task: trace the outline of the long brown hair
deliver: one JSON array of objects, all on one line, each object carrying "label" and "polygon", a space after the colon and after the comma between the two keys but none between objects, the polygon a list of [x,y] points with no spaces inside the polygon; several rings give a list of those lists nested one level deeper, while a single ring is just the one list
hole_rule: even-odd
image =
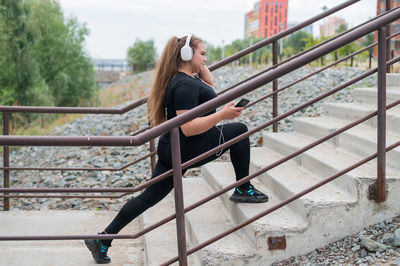
[{"label": "long brown hair", "polygon": [[[180,49],[184,46],[186,42],[187,36],[180,38],[173,36],[167,43],[160,58],[159,59],[156,66],[156,72],[154,80],[147,102],[147,106],[149,118],[152,126],[160,124],[166,120],[166,111],[164,105],[164,100],[166,88],[168,84],[177,72],[180,65],[184,62],[181,58],[180,53]],[[192,36],[190,40],[190,46],[194,51],[197,46],[202,40],[194,36]]]}]

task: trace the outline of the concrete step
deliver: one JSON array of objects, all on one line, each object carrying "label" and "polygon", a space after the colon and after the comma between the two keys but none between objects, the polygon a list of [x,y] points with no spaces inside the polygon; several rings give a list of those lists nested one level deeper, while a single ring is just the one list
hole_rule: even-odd
[{"label": "concrete step", "polygon": [[[4,211],[0,212],[0,235],[62,235],[95,234],[99,231],[103,230],[114,217],[117,212],[107,211],[69,211]],[[0,241],[0,265],[13,265],[24,266],[39,265],[43,266],[58,265],[94,265],[95,263],[91,254],[84,244],[83,240],[65,240],[61,241]],[[111,258],[111,263],[107,265],[143,265],[143,238],[138,239],[118,240],[114,240],[111,248],[108,253]],[[130,234],[139,230],[139,223],[137,220],[132,222],[120,232],[122,234]]]},{"label": "concrete step", "polygon": [[[362,102],[363,104],[367,104],[376,105],[377,103],[377,87],[373,88],[369,88],[355,88],[353,94],[353,99],[358,102]],[[392,102],[400,99],[400,88],[397,88],[387,87],[386,96],[386,103],[388,104],[392,103]],[[394,107],[397,109],[400,107]]]},{"label": "concrete step", "polygon": [[[216,198],[197,208],[191,211],[186,214],[187,229],[190,233],[193,245],[198,245],[228,230],[232,229],[235,225],[224,212],[224,207],[220,199]],[[202,249],[201,254],[202,265],[232,265],[254,264],[260,259],[254,250],[254,245],[251,245],[246,238],[241,236],[240,232],[235,232],[227,236]],[[204,198],[212,193],[210,189],[203,178],[184,178],[184,189],[185,195],[191,195],[185,197],[185,205],[186,207]]]},{"label": "concrete step", "polygon": [[[274,188],[274,192],[284,199],[286,199],[316,184],[320,181],[317,177],[306,171],[301,170],[296,163],[292,161],[288,161],[268,171],[261,176],[261,181],[269,187]],[[328,184],[310,193],[305,195],[300,199],[296,200],[294,203],[300,201],[301,205],[297,204],[291,208],[306,220],[309,215],[309,210],[317,207],[326,206],[343,205],[355,203],[357,201],[357,197],[349,194],[336,186],[332,186],[331,184]],[[252,172],[254,172],[282,158],[283,157],[264,147],[252,148],[251,158]]]},{"label": "concrete step", "polygon": [[[323,143],[294,158],[293,161],[297,162],[302,168],[312,173],[321,179],[326,178],[334,174],[359,161],[360,159],[355,156],[336,149],[334,145],[329,143]],[[263,133],[264,146],[282,155],[287,155],[309,144],[315,140],[308,138],[303,135],[292,133]],[[367,163],[334,180],[333,183],[350,194],[351,195],[357,195],[357,185],[356,178],[358,177],[369,178],[376,178],[376,164],[371,163]]]},{"label": "concrete step", "polygon": [[[178,255],[177,243],[176,224],[175,219],[144,235],[144,248],[145,252],[144,261],[144,265],[159,265]],[[144,212],[140,217],[143,228],[146,228],[168,216],[175,213],[174,197],[173,190],[169,195],[156,205]],[[201,265],[195,255],[187,257],[189,265]],[[187,231],[187,244],[190,244],[190,239]],[[178,263],[174,263],[173,265],[178,265]]]},{"label": "concrete step", "polygon": [[[298,215],[287,206],[269,214],[253,223],[248,226],[244,227],[243,233],[247,236],[250,242],[254,244],[258,248],[263,248],[268,247],[268,237],[275,236],[284,232],[298,232],[306,229],[307,223],[302,217]],[[270,198],[269,202],[256,204],[247,203],[235,204],[228,199],[232,192],[221,195],[221,199],[225,207],[235,223],[239,223],[243,222],[278,203],[282,200],[275,195],[272,189],[261,184],[257,179],[252,179],[252,184],[261,191],[267,194]],[[202,167],[202,174],[214,192],[234,182],[234,171],[231,163],[225,162],[210,163]]]},{"label": "concrete step", "polygon": [[[366,157],[376,152],[377,144],[377,134],[376,129],[360,125],[350,129],[335,137],[330,141],[338,147],[346,151],[362,158]],[[348,122],[327,117],[316,117],[312,118],[299,118],[294,120],[294,129],[299,133],[316,138],[320,138],[327,135],[331,132],[346,125]],[[400,166],[398,163],[400,159],[400,147],[398,147],[387,153],[386,158],[388,168],[389,167],[396,170],[400,170]],[[400,140],[400,136],[394,136],[388,132],[386,135],[386,147]]]},{"label": "concrete step", "polygon": [[[365,105],[358,103],[326,103],[323,105],[325,112],[326,116],[347,121],[355,121],[364,116],[376,110],[376,107],[369,105]],[[399,134],[400,130],[400,111],[392,108],[387,110],[386,123],[386,127],[388,132],[395,134]],[[375,129],[377,124],[376,116],[362,123]]]}]

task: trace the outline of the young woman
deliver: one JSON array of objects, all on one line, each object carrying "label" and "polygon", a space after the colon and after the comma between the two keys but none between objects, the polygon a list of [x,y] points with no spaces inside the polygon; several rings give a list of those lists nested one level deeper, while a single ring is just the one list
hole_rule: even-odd
[{"label": "young woman", "polygon": [[[148,100],[149,118],[153,125],[158,125],[166,120],[171,119],[217,96],[213,89],[213,78],[206,64],[206,50],[203,41],[196,37],[190,35],[182,38],[173,37],[168,42],[157,65],[155,79]],[[232,120],[240,115],[244,107],[234,107],[232,101],[219,111],[214,110],[183,125],[180,128],[181,159],[183,163],[219,145],[223,141],[227,141],[247,131],[247,127],[241,123],[229,123],[215,126],[223,120]],[[114,219],[101,234],[116,234],[132,220],[164,198],[173,188],[173,178],[171,176],[148,187],[142,194],[129,200],[122,208]],[[231,159],[237,180],[249,175],[250,151],[249,139],[247,138],[229,147]],[[168,133],[160,137],[157,149],[158,159],[152,178],[172,169],[170,134]],[[268,197],[256,189],[248,182],[236,188],[230,199],[234,202],[268,202]],[[90,250],[97,263],[106,263],[110,262],[107,252],[112,240],[85,240],[85,243]],[[220,157],[226,149],[197,163],[190,167],[197,167]]]}]

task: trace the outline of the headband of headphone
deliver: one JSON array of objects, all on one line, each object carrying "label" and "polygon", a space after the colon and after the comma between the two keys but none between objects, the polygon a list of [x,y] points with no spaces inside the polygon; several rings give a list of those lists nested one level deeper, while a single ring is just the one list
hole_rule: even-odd
[{"label": "headband of headphone", "polygon": [[190,39],[191,41],[192,34],[188,34],[185,45],[181,48],[180,53],[181,57],[183,61],[190,61],[192,59],[193,55],[193,51],[189,44],[190,44]]}]

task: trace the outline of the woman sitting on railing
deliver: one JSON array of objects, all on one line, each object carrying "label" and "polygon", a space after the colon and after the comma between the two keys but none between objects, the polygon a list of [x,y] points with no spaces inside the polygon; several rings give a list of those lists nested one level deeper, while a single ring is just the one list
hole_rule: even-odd
[{"label": "woman sitting on railing", "polygon": [[[153,125],[158,125],[166,120],[171,119],[217,96],[213,89],[213,77],[205,64],[206,60],[206,52],[204,42],[196,37],[190,35],[182,38],[173,37],[168,42],[158,63],[154,82],[148,100],[149,117]],[[185,124],[180,127],[181,162],[183,163],[247,131],[247,127],[241,123],[230,123],[215,126],[224,119],[231,120],[240,116],[243,107],[234,107],[232,101],[218,112],[214,110]],[[173,189],[173,178],[170,176],[150,186],[140,195],[129,200],[123,207],[102,234],[116,234],[130,222],[146,210],[160,201]],[[249,175],[250,151],[249,139],[246,138],[229,147],[231,159],[237,180]],[[158,160],[152,177],[158,176],[172,168],[170,133],[166,134],[160,137],[157,150],[158,154]],[[234,203],[245,202],[257,203],[268,201],[268,197],[256,189],[248,182],[237,187],[230,198]],[[110,262],[107,252],[112,240],[84,240],[97,263],[106,263]],[[225,149],[191,166],[197,167],[213,160],[222,155],[227,149]]]}]

